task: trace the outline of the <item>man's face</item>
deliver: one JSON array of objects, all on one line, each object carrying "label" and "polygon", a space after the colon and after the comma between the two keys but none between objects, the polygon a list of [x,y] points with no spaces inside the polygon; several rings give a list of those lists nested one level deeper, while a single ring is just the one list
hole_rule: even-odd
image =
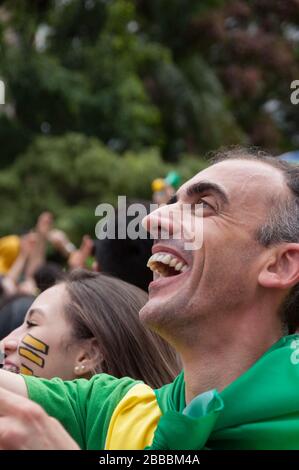
[{"label": "man's face", "polygon": [[[201,248],[186,250],[185,239],[157,239],[153,247],[153,252],[156,256],[150,260],[149,265],[154,271],[154,280],[149,287],[149,300],[140,313],[140,319],[165,336],[191,329],[203,318],[217,319],[226,312],[241,311],[255,304],[259,289],[258,275],[267,254],[267,249],[260,245],[256,238],[257,229],[264,224],[274,200],[286,191],[283,176],[280,171],[262,162],[236,159],[215,164],[199,173],[180,188],[177,194],[177,201],[172,205],[164,206],[153,212],[144,220],[144,225],[156,229],[158,224],[161,233],[171,226],[170,208],[174,210],[174,216],[179,218],[184,204],[189,204],[197,226],[199,217],[203,224],[203,242]],[[195,205],[202,203],[202,211],[198,211]],[[183,215],[181,224],[187,223]],[[187,234],[189,227],[181,231]],[[159,252],[160,258],[156,259]]]}]

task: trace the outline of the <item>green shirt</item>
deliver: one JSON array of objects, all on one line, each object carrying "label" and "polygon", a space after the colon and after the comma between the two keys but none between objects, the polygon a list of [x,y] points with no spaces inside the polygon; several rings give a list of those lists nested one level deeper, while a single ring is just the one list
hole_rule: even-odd
[{"label": "green shirt", "polygon": [[117,379],[111,376],[104,374],[100,374],[95,376],[89,380],[82,379],[63,382],[60,378],[55,378],[51,380],[40,379],[29,376],[24,376],[28,390],[29,398],[41,405],[49,415],[56,418],[61,423],[82,449],[103,449],[110,420],[116,406],[131,388],[138,382],[129,378]]},{"label": "green shirt", "polygon": [[299,335],[291,335],[283,338],[275,344],[249,369],[220,393],[215,390],[211,390],[196,397],[186,407],[185,398],[185,385],[183,373],[178,376],[174,382],[154,391],[143,383],[127,378],[117,379],[102,373],[88,381],[82,379],[71,382],[64,382],[59,379],[54,379],[50,381],[24,376],[28,389],[29,397],[40,404],[51,415],[59,420],[78,443],[81,448],[88,449],[188,449],[299,449]]}]

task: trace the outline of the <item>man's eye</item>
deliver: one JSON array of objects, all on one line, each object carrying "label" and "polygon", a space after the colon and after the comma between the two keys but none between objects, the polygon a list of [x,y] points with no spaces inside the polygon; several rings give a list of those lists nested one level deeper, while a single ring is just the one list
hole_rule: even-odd
[{"label": "man's eye", "polygon": [[199,203],[202,208],[204,209],[208,209],[215,210],[214,207],[205,200],[203,199],[201,199]]},{"label": "man's eye", "polygon": [[216,210],[214,206],[206,201],[205,199],[199,199],[197,203],[193,205],[193,211],[200,216],[203,215],[206,211],[210,211],[215,212]]}]

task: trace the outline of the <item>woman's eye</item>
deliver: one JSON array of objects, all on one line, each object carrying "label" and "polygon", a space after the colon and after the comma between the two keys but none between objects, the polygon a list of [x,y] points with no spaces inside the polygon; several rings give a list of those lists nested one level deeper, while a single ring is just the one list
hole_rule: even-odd
[{"label": "woman's eye", "polygon": [[26,323],[28,327],[32,327],[36,326],[36,324],[29,321],[26,321]]}]

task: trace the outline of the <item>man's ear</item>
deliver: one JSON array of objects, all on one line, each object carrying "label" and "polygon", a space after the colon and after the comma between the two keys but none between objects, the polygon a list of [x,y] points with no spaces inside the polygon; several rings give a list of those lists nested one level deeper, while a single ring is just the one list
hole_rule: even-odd
[{"label": "man's ear", "polygon": [[258,279],[259,284],[264,287],[283,289],[288,289],[299,283],[299,243],[285,243],[274,248],[271,254],[260,273]]},{"label": "man's ear", "polygon": [[103,356],[99,348],[98,341],[94,338],[84,340],[75,360],[74,374],[79,377],[89,377],[93,374],[95,370],[99,371],[100,365],[103,360]]}]

